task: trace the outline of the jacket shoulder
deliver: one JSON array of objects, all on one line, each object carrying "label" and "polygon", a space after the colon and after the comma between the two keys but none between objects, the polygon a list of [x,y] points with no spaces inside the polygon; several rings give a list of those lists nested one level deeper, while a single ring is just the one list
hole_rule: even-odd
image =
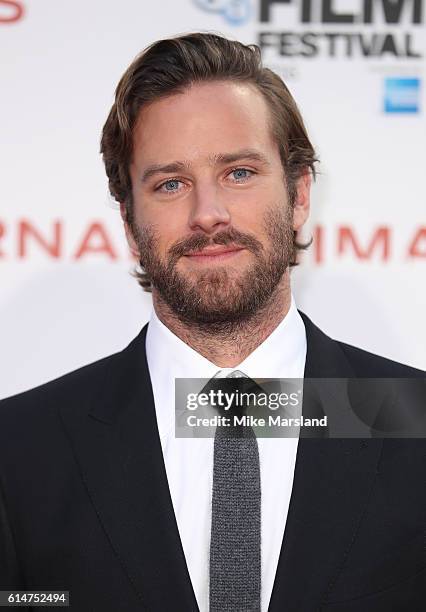
[{"label": "jacket shoulder", "polygon": [[118,352],[72,371],[44,384],[1,400],[0,401],[0,428],[9,423],[22,423],[24,418],[26,424],[32,420],[38,422],[44,416],[57,408],[57,406],[64,403],[74,403],[76,407],[93,395],[102,384],[121,353]]},{"label": "jacket shoulder", "polygon": [[330,337],[314,324],[306,314],[299,310],[301,316],[304,323],[307,337],[309,369],[311,376],[328,377],[338,377],[344,375],[348,377],[381,378],[426,378],[426,372],[392,360]]},{"label": "jacket shoulder", "polygon": [[374,378],[386,377],[405,378],[419,378],[426,377],[426,372],[367,351],[358,347],[339,341],[335,341],[343,352],[354,370],[356,376],[366,376]]}]

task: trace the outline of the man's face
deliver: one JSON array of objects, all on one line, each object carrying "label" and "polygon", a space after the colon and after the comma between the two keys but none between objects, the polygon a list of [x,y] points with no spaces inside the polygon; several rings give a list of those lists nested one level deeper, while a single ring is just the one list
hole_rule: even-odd
[{"label": "man's face", "polygon": [[126,226],[126,234],[132,250],[137,252],[142,266],[151,278],[154,296],[160,297],[180,319],[190,323],[209,324],[241,321],[253,315],[270,299],[284,275],[293,256],[293,231],[301,228],[308,214],[310,181],[308,174],[300,180],[294,210],[290,205],[279,152],[270,135],[268,108],[261,94],[253,86],[232,82],[213,82],[194,85],[186,91],[152,103],[142,109],[134,133],[134,155],[130,170],[132,180],[134,211],[132,227]]}]

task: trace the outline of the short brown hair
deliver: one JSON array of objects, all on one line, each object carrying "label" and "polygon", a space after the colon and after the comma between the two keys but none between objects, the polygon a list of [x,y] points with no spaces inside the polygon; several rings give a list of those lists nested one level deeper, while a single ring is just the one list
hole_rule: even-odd
[{"label": "short brown hair", "polygon": [[[290,203],[294,203],[297,179],[306,171],[310,171],[315,179],[315,152],[307,134],[301,115],[293,98],[282,79],[276,73],[262,65],[260,48],[256,45],[245,45],[238,41],[233,41],[216,34],[196,32],[158,41],[150,45],[136,57],[121,78],[115,92],[115,100],[104,126],[101,141],[101,151],[109,182],[110,193],[119,202],[125,205],[127,222],[132,226],[133,220],[133,204],[131,180],[129,169],[133,152],[133,131],[141,109],[145,104],[173,94],[182,93],[193,83],[229,80],[250,83],[257,87],[266,100],[271,116],[271,134],[278,147],[287,183]],[[148,281],[142,282],[143,275],[138,275],[140,284],[148,289]],[[309,246],[298,244],[294,236],[295,250]]]}]

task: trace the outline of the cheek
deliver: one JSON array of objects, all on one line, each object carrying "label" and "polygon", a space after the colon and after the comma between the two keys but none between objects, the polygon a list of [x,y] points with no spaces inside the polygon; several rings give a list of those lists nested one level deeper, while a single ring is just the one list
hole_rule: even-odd
[{"label": "cheek", "polygon": [[179,242],[188,238],[189,234],[185,225],[179,224],[169,213],[167,219],[156,219],[154,226],[157,239],[157,248],[161,257],[167,256],[169,250]]},{"label": "cheek", "polygon": [[281,222],[284,215],[292,215],[292,212],[288,210],[289,205],[284,191],[271,193],[271,189],[266,194],[266,190],[260,197],[247,199],[243,206],[235,208],[232,217],[232,223],[236,229],[247,232],[259,237],[259,239],[266,235],[265,224],[273,218],[275,223]]},{"label": "cheek", "polygon": [[162,237],[161,242],[166,245],[171,245],[178,241],[188,237],[188,228],[186,224],[182,222],[182,218],[177,218],[169,213],[166,218],[157,220],[157,228],[160,236]]},{"label": "cheek", "polygon": [[173,235],[180,231],[181,225],[180,221],[170,208],[162,207],[157,204],[155,205],[148,202],[139,200],[135,205],[134,211],[136,224],[142,228],[148,228],[156,233],[157,236],[161,236],[161,243],[173,240]]},{"label": "cheek", "polygon": [[273,210],[280,209],[284,210],[289,204],[287,192],[284,183],[276,181],[261,186],[252,192],[247,194],[246,198],[241,198],[241,203],[243,206],[243,210],[249,215],[253,212],[258,218],[262,218],[268,211]]}]

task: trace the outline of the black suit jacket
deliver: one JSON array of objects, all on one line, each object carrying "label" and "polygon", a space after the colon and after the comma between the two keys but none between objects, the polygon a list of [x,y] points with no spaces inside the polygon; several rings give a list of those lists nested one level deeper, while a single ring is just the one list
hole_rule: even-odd
[{"label": "black suit jacket", "polygon": [[[0,402],[0,589],[70,590],[71,610],[101,612],[194,612],[198,610],[182,548],[168,486],[156,421],[154,403],[145,354],[146,325],[126,349],[35,389]],[[426,442],[421,439],[300,439],[291,499],[269,612],[341,612],[398,611],[420,612],[426,610]],[[307,333],[306,377],[422,377],[423,373],[328,338],[302,313]]]}]

